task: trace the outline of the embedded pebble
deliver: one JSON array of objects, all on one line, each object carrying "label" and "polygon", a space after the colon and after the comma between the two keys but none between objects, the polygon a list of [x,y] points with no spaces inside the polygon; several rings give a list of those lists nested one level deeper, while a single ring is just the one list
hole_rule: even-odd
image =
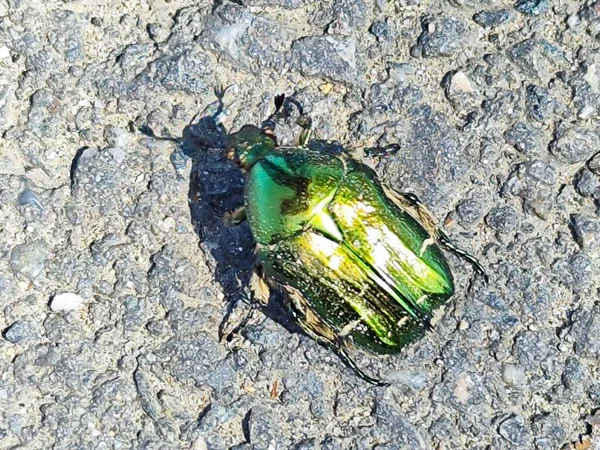
[{"label": "embedded pebble", "polygon": [[559,133],[558,138],[551,143],[550,149],[553,154],[563,161],[569,164],[573,164],[584,161],[588,159],[597,152],[600,147],[600,137],[594,132],[583,128],[571,127]]},{"label": "embedded pebble", "polygon": [[498,10],[489,10],[478,13],[473,16],[473,20],[481,26],[489,28],[493,28],[506,23],[510,22],[514,18],[513,14],[510,10],[504,9]]},{"label": "embedded pebble", "polygon": [[16,344],[23,344],[33,340],[37,337],[36,333],[30,322],[25,320],[18,320],[9,326],[2,332],[2,336],[11,343]]},{"label": "embedded pebble", "polygon": [[522,367],[514,364],[507,363],[503,365],[502,373],[502,377],[505,383],[510,386],[519,388],[525,386],[527,380],[526,375]]},{"label": "embedded pebble", "polygon": [[571,224],[575,238],[580,247],[584,250],[596,251],[600,249],[600,222],[595,218],[578,214],[571,215]]},{"label": "embedded pebble", "polygon": [[41,240],[37,240],[28,243],[20,244],[14,247],[11,252],[10,263],[12,269],[32,280],[37,278],[43,271],[47,261],[50,256],[46,243]]},{"label": "embedded pebble", "polygon": [[496,207],[491,210],[486,217],[486,223],[495,230],[501,233],[509,233],[517,228],[519,221],[518,216],[512,206],[505,206],[501,207]]},{"label": "embedded pebble", "polygon": [[57,312],[66,312],[78,310],[82,307],[85,301],[82,297],[77,294],[68,292],[55,295],[51,300],[50,305],[51,310]]}]

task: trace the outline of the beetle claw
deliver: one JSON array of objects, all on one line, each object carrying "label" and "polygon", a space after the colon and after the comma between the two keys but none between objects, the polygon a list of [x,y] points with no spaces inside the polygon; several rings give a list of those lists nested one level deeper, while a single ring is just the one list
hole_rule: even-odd
[{"label": "beetle claw", "polygon": [[389,382],[385,382],[379,379],[370,376],[366,374],[363,370],[359,368],[353,360],[352,360],[343,347],[343,344],[339,342],[329,344],[336,354],[346,366],[352,370],[357,376],[370,384],[377,386],[384,387],[391,385]]}]

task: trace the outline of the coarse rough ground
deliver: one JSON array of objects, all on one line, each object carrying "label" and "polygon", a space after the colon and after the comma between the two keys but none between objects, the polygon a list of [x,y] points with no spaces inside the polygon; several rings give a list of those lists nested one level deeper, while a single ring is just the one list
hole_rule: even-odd
[{"label": "coarse rough ground", "polygon": [[[425,449],[446,450],[600,448],[594,437],[600,403],[600,210],[600,0],[241,0],[237,3],[182,0],[0,0],[0,449]],[[471,267],[449,255],[459,290],[440,316],[434,331],[399,355],[383,358],[355,354],[364,370],[393,382],[390,387],[373,387],[358,379],[330,352],[297,331],[278,305],[258,314],[229,347],[217,339],[223,317],[241,318],[248,306],[227,307],[246,295],[253,243],[247,226],[223,228],[221,215],[242,203],[243,179],[223,156],[224,133],[247,123],[259,124],[270,112],[274,95],[293,92],[313,119],[316,132],[312,145],[336,149],[401,143],[400,153],[369,162],[390,186],[420,195],[456,242],[478,257],[491,275],[488,287],[472,276]],[[216,86],[228,86],[220,128],[214,122]],[[281,141],[291,143],[299,131],[291,122],[280,127]]]}]

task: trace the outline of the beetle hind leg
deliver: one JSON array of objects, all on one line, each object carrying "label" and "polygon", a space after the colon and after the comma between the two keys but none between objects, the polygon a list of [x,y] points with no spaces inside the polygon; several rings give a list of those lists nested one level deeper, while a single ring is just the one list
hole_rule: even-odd
[{"label": "beetle hind leg", "polygon": [[360,368],[357,365],[347,353],[346,346],[341,338],[330,338],[320,333],[323,331],[314,329],[309,322],[302,318],[300,313],[292,306],[292,315],[297,323],[307,335],[317,342],[332,350],[338,357],[342,361],[344,365],[353,371],[358,377],[371,384],[377,386],[389,386],[389,383],[383,381],[368,375]]},{"label": "beetle hind leg", "polygon": [[346,350],[343,344],[338,342],[328,345],[336,354],[344,364],[347,367],[353,371],[357,376],[370,384],[377,386],[384,387],[388,386],[391,384],[375,378],[368,375],[361,369],[357,366],[355,362],[351,359]]},{"label": "beetle hind leg", "polygon": [[345,366],[352,370],[358,377],[371,384],[378,386],[388,386],[388,383],[372,377],[368,375],[361,369],[357,365],[347,353],[346,344],[342,335],[338,334],[333,330],[309,308],[300,293],[288,286],[280,286],[289,301],[291,314],[295,321],[307,335],[327,348],[331,349],[338,356]]},{"label": "beetle hind leg", "polygon": [[399,144],[390,144],[385,146],[381,146],[371,147],[364,149],[365,156],[370,157],[381,157],[394,154],[399,152],[401,148]]}]

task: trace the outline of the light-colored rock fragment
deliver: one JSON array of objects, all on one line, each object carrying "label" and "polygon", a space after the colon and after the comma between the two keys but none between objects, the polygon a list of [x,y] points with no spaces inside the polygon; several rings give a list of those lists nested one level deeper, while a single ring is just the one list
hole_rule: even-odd
[{"label": "light-colored rock fragment", "polygon": [[50,303],[50,307],[52,311],[59,312],[65,312],[79,310],[84,305],[85,301],[82,297],[74,293],[67,293],[56,294],[52,299]]}]

